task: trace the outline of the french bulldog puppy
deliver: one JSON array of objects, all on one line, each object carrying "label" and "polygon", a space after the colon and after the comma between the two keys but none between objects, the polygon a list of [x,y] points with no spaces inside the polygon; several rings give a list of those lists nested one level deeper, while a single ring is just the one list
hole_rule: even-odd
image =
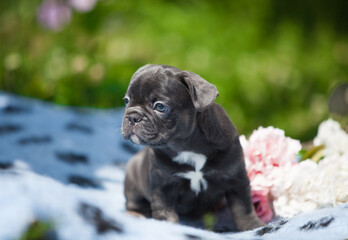
[{"label": "french bulldog puppy", "polygon": [[131,79],[125,98],[126,107],[122,125],[122,134],[125,139],[130,139],[133,143],[147,146],[128,162],[124,188],[126,199],[126,206],[127,210],[157,219],[178,222],[180,216],[199,216],[212,209],[223,201],[227,202],[238,230],[249,230],[263,225],[255,213],[251,199],[249,181],[245,167],[243,153],[239,140],[238,133],[222,107],[214,102],[218,94],[216,87],[205,80],[197,74],[165,65],[154,65],[148,64],[137,70]]}]

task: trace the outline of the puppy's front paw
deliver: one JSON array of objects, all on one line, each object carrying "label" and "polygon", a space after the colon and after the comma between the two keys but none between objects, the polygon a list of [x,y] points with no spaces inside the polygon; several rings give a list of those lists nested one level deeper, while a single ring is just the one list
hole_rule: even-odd
[{"label": "puppy's front paw", "polygon": [[128,211],[130,210],[126,211],[126,214],[136,217],[142,218],[146,218],[145,215],[142,214],[138,212],[134,211]]},{"label": "puppy's front paw", "polygon": [[179,217],[178,216],[174,211],[168,210],[156,210],[152,212],[152,216],[154,219],[161,220],[165,220],[170,222],[177,223],[179,221]]}]

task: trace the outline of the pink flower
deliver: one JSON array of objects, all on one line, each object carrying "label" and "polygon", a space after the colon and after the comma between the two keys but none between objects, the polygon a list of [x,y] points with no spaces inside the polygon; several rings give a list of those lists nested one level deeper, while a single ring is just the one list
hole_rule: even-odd
[{"label": "pink flower", "polygon": [[272,201],[269,194],[269,190],[267,189],[264,189],[260,190],[252,190],[251,192],[252,200],[256,213],[261,220],[265,223],[267,223],[272,220],[273,216],[274,216],[272,208]]},{"label": "pink flower", "polygon": [[250,180],[252,189],[257,190],[266,188],[271,189],[276,183],[280,181],[284,173],[298,163],[295,162],[296,154],[301,150],[301,145],[299,141],[286,137],[283,130],[278,129],[271,127],[264,128],[260,127],[255,131],[253,132],[248,141],[242,135],[240,139],[243,147],[245,158],[246,166]]},{"label": "pink flower", "polygon": [[82,12],[86,12],[91,11],[95,6],[98,0],[44,0],[39,7],[37,11],[37,17],[38,21],[41,25],[47,29],[55,31],[60,31],[71,21],[72,17],[72,8],[77,11]]},{"label": "pink flower", "polygon": [[40,24],[44,27],[50,30],[58,31],[64,28],[64,26],[70,22],[71,21],[72,13],[71,9],[64,3],[66,2],[55,0],[45,0],[40,6],[37,11],[37,18]]}]

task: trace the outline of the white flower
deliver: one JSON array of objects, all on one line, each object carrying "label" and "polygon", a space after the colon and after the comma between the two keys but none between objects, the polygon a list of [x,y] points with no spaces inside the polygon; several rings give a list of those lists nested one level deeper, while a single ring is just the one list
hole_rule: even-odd
[{"label": "white flower", "polygon": [[326,157],[317,164],[310,160],[308,160],[301,162],[290,171],[282,180],[279,184],[272,189],[272,193],[276,198],[274,202],[275,211],[279,216],[290,217],[301,212],[307,212],[317,208],[332,206],[347,202],[348,198],[348,154],[339,157],[335,156]]},{"label": "white flower", "polygon": [[98,0],[69,0],[69,4],[77,11],[82,12],[87,12],[93,9],[97,1]]},{"label": "white flower", "polygon": [[323,122],[322,122],[319,127],[317,136],[314,140],[314,145],[317,146],[322,144],[325,145],[324,154],[325,156],[336,155],[341,155],[347,152],[348,152],[348,134],[341,128],[339,123],[331,119],[328,120]]},{"label": "white flower", "polygon": [[275,210],[278,215],[286,217],[290,217],[301,212],[307,212],[319,208],[338,205],[348,201],[348,135],[341,129],[339,124],[330,119],[321,124],[319,128],[318,134],[314,141],[314,145],[318,146],[322,144],[325,146],[324,151],[324,158],[317,164],[310,160],[303,161],[294,167],[284,175],[280,182],[272,188],[272,194],[275,198],[274,203]]}]

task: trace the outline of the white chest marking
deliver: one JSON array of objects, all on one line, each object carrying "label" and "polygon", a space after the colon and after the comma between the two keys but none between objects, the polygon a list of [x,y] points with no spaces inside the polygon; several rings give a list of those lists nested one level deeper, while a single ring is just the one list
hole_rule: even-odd
[{"label": "white chest marking", "polygon": [[207,158],[205,155],[187,151],[185,151],[180,153],[175,157],[172,160],[180,164],[188,164],[194,167],[195,171],[184,172],[180,173],[176,173],[175,175],[180,177],[185,178],[190,180],[190,184],[191,190],[195,192],[197,196],[198,194],[201,190],[201,185],[205,191],[208,187],[207,182],[204,178],[202,173],[201,170],[204,166],[206,162]]}]

